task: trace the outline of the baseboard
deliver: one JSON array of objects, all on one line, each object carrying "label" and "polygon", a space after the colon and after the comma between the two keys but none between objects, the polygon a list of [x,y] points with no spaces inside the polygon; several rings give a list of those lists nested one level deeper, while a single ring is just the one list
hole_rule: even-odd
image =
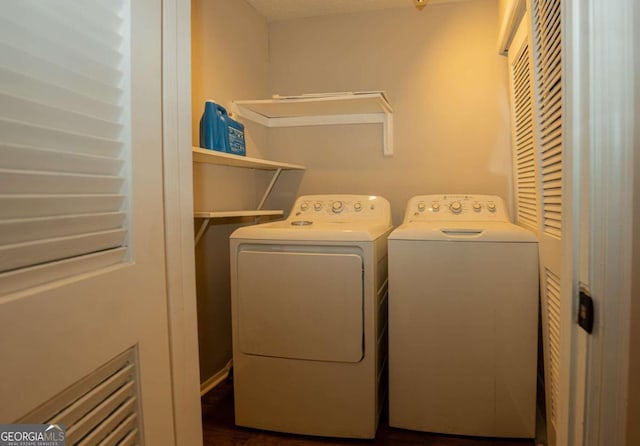
[{"label": "baseboard", "polygon": [[200,389],[201,396],[203,396],[227,378],[231,369],[232,365],[232,359],[230,359],[224,367],[219,371],[211,377],[201,384],[201,391]]}]

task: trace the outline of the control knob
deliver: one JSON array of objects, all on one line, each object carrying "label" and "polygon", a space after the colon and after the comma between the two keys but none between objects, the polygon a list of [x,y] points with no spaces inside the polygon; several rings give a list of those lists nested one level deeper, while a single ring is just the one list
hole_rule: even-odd
[{"label": "control knob", "polygon": [[303,211],[307,211],[309,206],[308,207],[308,203],[302,203],[300,207],[301,210]]},{"label": "control knob", "polygon": [[314,205],[315,212],[316,211],[320,211],[322,208],[322,203],[320,202],[316,202]]},{"label": "control knob", "polygon": [[343,211],[344,205],[342,201],[334,201],[332,204],[332,211],[335,213],[339,213]]},{"label": "control knob", "polygon": [[423,212],[425,210],[426,206],[424,202],[419,202],[417,207],[420,212]]},{"label": "control knob", "polygon": [[473,206],[473,210],[477,212],[480,212],[482,207],[480,203],[474,203]]},{"label": "control knob", "polygon": [[434,212],[438,212],[440,210],[440,206],[439,203],[435,202],[433,203],[432,204],[432,209]]},{"label": "control knob", "polygon": [[452,213],[457,214],[461,213],[462,211],[462,205],[459,201],[455,201],[451,203],[450,202],[449,208]]},{"label": "control knob", "polygon": [[362,204],[360,202],[356,202],[354,205],[354,209],[356,212],[360,212],[362,209]]},{"label": "control knob", "polygon": [[487,205],[488,210],[491,212],[496,212],[496,206],[494,202],[488,202]]}]

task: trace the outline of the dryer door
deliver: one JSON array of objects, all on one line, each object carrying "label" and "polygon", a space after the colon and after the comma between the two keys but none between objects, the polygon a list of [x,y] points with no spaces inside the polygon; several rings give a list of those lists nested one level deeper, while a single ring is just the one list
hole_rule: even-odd
[{"label": "dryer door", "polygon": [[337,362],[359,362],[363,356],[363,263],[360,255],[348,253],[275,252],[247,250],[239,252],[237,260],[238,274],[238,294],[237,298],[239,347],[244,353],[274,357]]}]

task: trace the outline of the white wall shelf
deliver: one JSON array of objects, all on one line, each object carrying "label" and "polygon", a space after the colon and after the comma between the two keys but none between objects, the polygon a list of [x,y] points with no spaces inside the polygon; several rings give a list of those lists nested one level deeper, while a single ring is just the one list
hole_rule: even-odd
[{"label": "white wall shelf", "polygon": [[285,213],[281,210],[262,210],[262,207],[270,194],[280,174],[284,170],[305,170],[305,166],[261,159],[224,153],[212,150],[204,149],[197,147],[192,147],[192,154],[193,162],[232,167],[246,168],[275,171],[273,176],[258,205],[256,210],[209,211],[198,211],[194,212],[194,218],[199,219],[203,219],[196,234],[194,243],[197,244],[206,231],[212,219],[226,218],[255,217],[257,219],[264,216],[281,216]]},{"label": "white wall shelf", "polygon": [[194,218],[203,218],[207,219],[222,218],[247,217],[274,216],[282,216],[284,212],[281,210],[248,210],[244,211],[214,211],[194,212]]},{"label": "white wall shelf", "polygon": [[240,156],[197,147],[192,147],[193,162],[196,162],[233,167],[250,168],[264,170],[275,170],[279,169],[288,170],[306,170],[304,166],[267,160],[244,156]]},{"label": "white wall shelf", "polygon": [[323,125],[360,124],[378,123],[383,125],[383,152],[385,156],[393,156],[393,109],[382,92],[366,92],[364,93],[343,93],[277,97],[273,99],[261,100],[240,100],[232,102],[232,109],[240,116],[268,127],[281,127]]}]

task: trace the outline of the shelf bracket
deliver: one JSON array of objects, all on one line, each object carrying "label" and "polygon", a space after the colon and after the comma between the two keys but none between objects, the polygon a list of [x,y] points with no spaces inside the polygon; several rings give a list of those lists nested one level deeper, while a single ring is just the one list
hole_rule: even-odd
[{"label": "shelf bracket", "polygon": [[385,111],[384,114],[384,119],[382,123],[383,127],[383,155],[388,157],[393,156],[394,152],[394,148],[393,121],[393,114],[389,112]]},{"label": "shelf bracket", "polygon": [[270,183],[264,193],[262,198],[257,207],[257,210],[261,210],[263,206],[270,194],[274,186],[282,171],[282,168],[278,168],[274,173],[274,174],[270,182]]},{"label": "shelf bracket", "polygon": [[197,246],[198,243],[204,234],[209,224],[211,219],[209,218],[204,218],[196,234],[194,242],[194,246]]}]

